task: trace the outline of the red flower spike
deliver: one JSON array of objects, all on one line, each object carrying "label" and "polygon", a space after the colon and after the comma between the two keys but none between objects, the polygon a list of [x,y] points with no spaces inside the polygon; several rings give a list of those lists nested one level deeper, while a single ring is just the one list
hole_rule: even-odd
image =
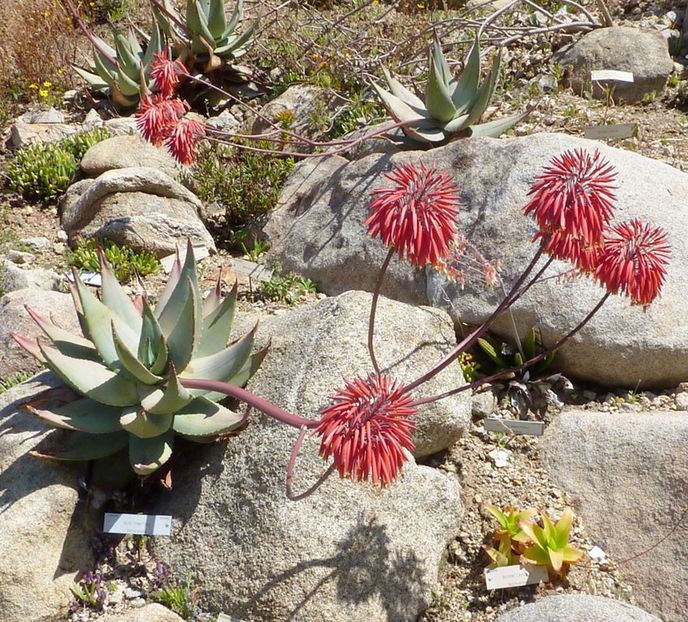
[{"label": "red flower spike", "polygon": [[458,189],[447,173],[439,173],[423,164],[418,167],[412,164],[403,164],[385,176],[395,184],[391,187],[373,190],[374,198],[370,205],[370,215],[364,223],[372,237],[379,236],[385,245],[398,249],[400,259],[405,251],[409,261],[420,268],[429,263],[436,267],[441,267],[450,254],[450,247],[456,241],[459,200]]},{"label": "red flower spike", "polygon": [[165,141],[167,147],[176,160],[184,164],[190,164],[194,162],[196,154],[197,143],[204,137],[206,132],[204,124],[193,119],[183,118],[173,127],[171,132]]},{"label": "red flower spike", "polygon": [[593,273],[598,265],[600,253],[604,243],[603,235],[599,235],[599,242],[593,243],[575,238],[569,235],[563,230],[559,229],[551,233],[538,233],[533,240],[543,239],[544,251],[553,258],[568,261],[572,263],[583,273]]},{"label": "red flower spike", "polygon": [[[560,231],[576,240],[580,241],[579,245],[596,246],[602,241],[602,232],[611,220],[614,208],[613,202],[616,198],[613,192],[616,173],[614,167],[605,160],[597,150],[591,155],[580,149],[566,151],[553,159],[545,172],[536,179],[528,194],[534,196],[523,209],[524,214],[533,216],[543,234]],[[575,261],[573,257],[559,257]]]},{"label": "red flower spike", "polygon": [[151,65],[151,74],[156,86],[163,97],[168,98],[172,96],[179,82],[179,74],[188,75],[187,69],[179,59],[173,61],[170,59],[169,50],[166,48],[154,56]]},{"label": "red flower spike", "polygon": [[406,459],[404,450],[413,451],[414,445],[410,437],[416,426],[410,418],[417,412],[411,404],[412,398],[403,392],[403,387],[385,376],[372,374],[365,378],[358,377],[351,381],[345,380],[345,388],[337,390],[331,398],[333,404],[323,410],[321,421],[315,429],[315,434],[321,436],[320,454],[326,460],[332,455],[334,464],[342,477],[349,477],[358,481],[365,480],[384,487],[396,479]]},{"label": "red flower spike", "polygon": [[161,145],[168,137],[188,109],[188,105],[178,99],[168,99],[159,94],[143,96],[135,115],[137,119],[137,127],[144,138],[157,146]]},{"label": "red flower spike", "polygon": [[660,227],[634,219],[616,226],[605,236],[605,244],[600,256],[599,263],[595,271],[595,277],[612,293],[624,293],[630,297],[632,304],[641,304],[646,309],[659,295],[665,279],[670,253],[666,232]]}]

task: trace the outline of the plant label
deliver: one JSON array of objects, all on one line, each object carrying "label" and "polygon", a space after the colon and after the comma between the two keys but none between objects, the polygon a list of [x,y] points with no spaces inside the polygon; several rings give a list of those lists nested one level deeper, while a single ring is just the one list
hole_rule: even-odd
[{"label": "plant label", "polygon": [[485,569],[484,574],[486,586],[487,590],[504,589],[514,587],[518,587],[548,581],[548,574],[546,566],[526,564],[524,565],[514,565],[489,569]]},{"label": "plant label", "polygon": [[223,613],[219,613],[216,619],[216,622],[243,622],[243,621],[233,617],[227,615]]},{"label": "plant label", "polygon": [[632,72],[621,71],[617,70],[593,70],[591,73],[591,80],[596,82],[607,81],[627,82],[634,83],[634,77]]},{"label": "plant label", "polygon": [[118,513],[105,513],[103,532],[108,533],[141,535],[164,536],[169,536],[171,533],[172,517],[167,515],[153,515]]},{"label": "plant label", "polygon": [[231,265],[232,269],[236,272],[247,276],[260,282],[265,281],[270,281],[274,271],[254,262],[238,258],[232,258]]},{"label": "plant label", "polygon": [[628,138],[634,136],[636,129],[635,124],[627,123],[629,124],[617,124],[597,126],[588,126],[584,128],[584,134],[586,138],[593,139],[611,139]]},{"label": "plant label", "polygon": [[484,423],[485,430],[492,432],[504,432],[516,434],[535,436],[542,436],[545,424],[539,421],[526,421],[510,419],[503,419],[495,417],[488,417]]}]

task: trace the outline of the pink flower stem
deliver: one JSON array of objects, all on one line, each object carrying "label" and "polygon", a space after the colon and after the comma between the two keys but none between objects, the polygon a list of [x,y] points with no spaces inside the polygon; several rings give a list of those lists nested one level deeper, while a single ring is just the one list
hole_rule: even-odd
[{"label": "pink flower stem", "polygon": [[82,31],[96,50],[111,63],[115,66],[119,66],[117,60],[110,55],[97,40],[85,24],[79,15],[74,5],[71,0],[64,0],[64,5],[67,11],[73,20]]},{"label": "pink flower stem", "polygon": [[240,387],[225,382],[203,379],[194,379],[180,378],[180,383],[186,388],[203,390],[222,393],[246,403],[274,419],[291,426],[299,428],[304,427],[309,428],[313,428],[318,425],[318,421],[303,418],[292,414],[284,410],[272,403]]},{"label": "pink flower stem", "polygon": [[303,492],[298,494],[293,494],[292,489],[292,485],[295,465],[298,454],[300,450],[307,431],[306,427],[302,426],[291,454],[287,469],[286,486],[286,495],[292,501],[296,501],[304,499],[317,490],[335,470],[334,464],[330,465],[327,469],[310,488]]},{"label": "pink flower stem", "polygon": [[470,383],[444,393],[419,399],[412,402],[411,406],[416,407],[419,405],[436,401],[467,390],[476,388],[482,385],[523,370],[532,365],[542,360],[550,354],[558,349],[584,327],[600,309],[612,293],[607,292],[596,305],[577,326],[561,338],[551,347],[532,358],[526,361],[521,365],[502,370],[492,375],[480,378]]},{"label": "pink flower stem", "polygon": [[404,391],[408,393],[429,380],[444,369],[476,342],[478,338],[484,334],[501,314],[512,305],[515,300],[523,293],[540,277],[546,266],[521,290],[524,283],[543,254],[542,244],[524,271],[514,284],[509,292],[489,317],[469,335],[460,342],[437,363],[434,367],[411,383],[405,386]]},{"label": "pink flower stem", "polygon": [[380,375],[380,369],[374,351],[374,345],[373,341],[374,333],[375,319],[378,301],[385,274],[392,258],[396,251],[393,247],[388,252],[380,270],[373,294],[371,305],[369,320],[368,335],[367,345],[372,364],[376,374]]}]

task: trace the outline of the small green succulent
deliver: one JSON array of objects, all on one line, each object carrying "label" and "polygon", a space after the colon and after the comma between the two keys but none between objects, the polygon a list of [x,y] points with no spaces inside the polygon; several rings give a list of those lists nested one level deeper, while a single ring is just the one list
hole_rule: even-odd
[{"label": "small green succulent", "polygon": [[199,69],[205,74],[217,69],[246,53],[252,42],[252,37],[259,20],[254,21],[241,35],[235,31],[243,18],[243,0],[237,0],[231,16],[227,21],[224,0],[187,0],[185,19],[175,12],[170,0],[162,0],[152,5],[157,24],[165,34],[175,45],[175,51],[187,67],[200,64]]},{"label": "small green succulent", "polygon": [[405,123],[402,129],[409,138],[424,143],[441,143],[451,138],[463,136],[483,136],[498,137],[529,113],[524,113],[481,124],[480,119],[487,108],[494,93],[498,78],[501,60],[500,54],[495,54],[489,74],[481,84],[480,79],[481,60],[479,40],[477,36],[465,62],[463,71],[458,79],[453,76],[437,39],[432,44],[429,57],[429,72],[424,101],[400,83],[384,68],[384,73],[390,92],[376,84],[372,85],[390,115],[399,123]]},{"label": "small green succulent", "polygon": [[565,577],[570,563],[577,562],[584,554],[569,544],[569,536],[573,518],[573,513],[570,508],[566,508],[558,521],[554,524],[545,513],[541,513],[543,527],[529,520],[523,520],[519,523],[522,530],[532,542],[523,552],[523,558],[535,564],[547,566],[550,573],[561,578]]},{"label": "small green succulent", "polygon": [[485,547],[486,552],[492,560],[490,567],[498,567],[518,564],[524,547],[524,543],[528,541],[528,537],[520,525],[521,521],[530,521],[535,514],[535,510],[529,509],[520,511],[508,505],[502,510],[492,504],[484,504],[485,509],[496,519],[500,526],[494,533],[492,547]]},{"label": "small green succulent", "polygon": [[125,246],[120,246],[109,240],[102,240],[91,239],[80,241],[75,249],[67,254],[68,262],[77,269],[96,272],[100,270],[99,248],[102,248],[103,255],[114,273],[117,280],[123,283],[129,281],[137,275],[144,277],[158,272],[160,268],[160,262],[152,253],[145,251],[137,251]]},{"label": "small green succulent", "polygon": [[151,64],[156,54],[162,51],[164,42],[159,26],[154,22],[152,36],[144,35],[146,45],[144,51],[133,28],[129,28],[126,35],[113,28],[115,49],[95,35],[91,35],[94,46],[94,65],[87,69],[76,66],[74,68],[78,75],[87,81],[92,88],[109,96],[117,108],[123,111],[131,110],[138,105],[142,91],[153,87],[151,76]]},{"label": "small green succulent", "polygon": [[169,461],[176,435],[197,442],[210,442],[237,429],[245,421],[241,415],[218,403],[224,394],[184,388],[183,380],[199,378],[227,382],[240,386],[245,384],[261,363],[267,349],[251,354],[255,329],[227,347],[235,310],[237,287],[225,299],[220,296],[220,283],[205,299],[201,299],[193,249],[189,243],[184,265],[177,260],[166,286],[153,310],[144,295],[132,300],[125,293],[101,253],[102,302],[83,284],[75,273],[75,284],[72,290],[83,336],[71,335],[28,308],[29,313],[48,338],[48,342],[13,335],[19,344],[58,375],[75,394],[73,401],[57,407],[48,407],[43,399],[26,404],[26,408],[50,425],[72,431],[65,444],[55,453],[37,452],[39,456],[61,460],[95,460],[125,452],[135,473],[146,476]]}]

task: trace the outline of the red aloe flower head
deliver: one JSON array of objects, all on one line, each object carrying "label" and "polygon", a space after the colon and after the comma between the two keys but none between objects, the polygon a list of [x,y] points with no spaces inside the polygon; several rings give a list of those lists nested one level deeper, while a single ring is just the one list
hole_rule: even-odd
[{"label": "red aloe flower head", "polygon": [[[597,150],[592,155],[580,149],[566,151],[553,159],[545,172],[536,179],[528,194],[533,196],[523,209],[524,214],[533,216],[539,227],[541,238],[556,234],[560,238],[551,245],[563,253],[568,244],[572,251],[599,246],[603,240],[603,232],[613,216],[615,196],[613,192],[616,172]],[[559,255],[559,259],[567,259],[577,263],[577,256]],[[567,242],[564,237],[571,238]]]},{"label": "red aloe flower head", "polygon": [[178,99],[169,99],[160,94],[153,94],[142,97],[135,115],[137,120],[137,126],[143,137],[155,145],[160,146],[168,137],[188,109],[188,105]]},{"label": "red aloe flower head", "polygon": [[544,251],[554,258],[571,262],[583,273],[593,273],[597,266],[604,241],[603,236],[598,241],[593,243],[570,235],[564,230],[560,229],[553,232],[547,233],[539,232],[534,239],[542,238]]},{"label": "red aloe flower head", "polygon": [[365,480],[384,487],[396,479],[406,459],[405,450],[413,451],[414,445],[411,436],[416,427],[410,418],[416,413],[411,397],[403,392],[403,387],[385,376],[371,373],[367,378],[358,377],[351,381],[345,381],[345,387],[337,390],[331,398],[332,404],[322,411],[322,418],[315,430],[315,434],[321,436],[320,454],[325,460],[332,456],[334,464],[342,477],[348,476],[358,481]]},{"label": "red aloe flower head", "polygon": [[666,232],[660,227],[634,219],[615,226],[605,236],[605,243],[594,276],[612,293],[624,293],[630,297],[632,304],[641,304],[646,309],[659,295],[665,279],[670,253]]},{"label": "red aloe flower head", "polygon": [[459,201],[459,190],[447,173],[439,173],[425,165],[403,164],[385,176],[393,182],[393,187],[375,189],[370,208],[370,215],[364,223],[372,237],[379,236],[385,245],[398,249],[400,259],[405,251],[409,261],[420,268],[429,263],[438,267],[443,265],[457,236],[457,221]]},{"label": "red aloe flower head", "polygon": [[159,92],[166,98],[171,97],[180,81],[178,76],[188,74],[186,68],[179,59],[172,61],[169,53],[169,49],[167,47],[154,56],[151,65],[151,75]]},{"label": "red aloe flower head", "polygon": [[190,164],[195,161],[197,144],[206,134],[205,125],[196,119],[183,118],[174,126],[165,141],[166,146],[176,160],[184,164]]}]

